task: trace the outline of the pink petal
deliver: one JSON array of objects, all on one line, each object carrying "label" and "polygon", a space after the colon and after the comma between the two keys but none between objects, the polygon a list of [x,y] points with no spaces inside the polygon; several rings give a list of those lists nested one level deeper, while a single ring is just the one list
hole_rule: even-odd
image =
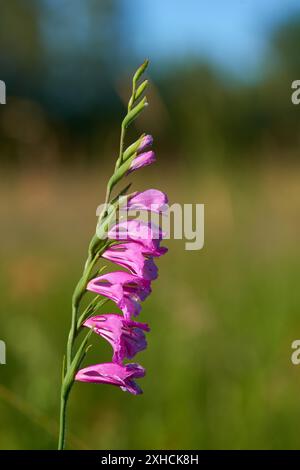
[{"label": "pink petal", "polygon": [[158,190],[154,189],[150,189],[143,192],[136,193],[128,200],[127,205],[127,210],[145,210],[159,213],[160,212],[165,212],[168,208],[167,203],[168,205],[168,199],[166,195],[162,192]]},{"label": "pink petal", "polygon": [[98,364],[92,365],[78,371],[75,377],[75,380],[84,382],[109,384],[120,387],[123,391],[127,391],[133,394],[140,394],[143,392],[133,379],[144,377],[145,373],[145,369],[138,364],[133,363],[124,365],[122,365],[115,363],[104,363],[102,364]]}]

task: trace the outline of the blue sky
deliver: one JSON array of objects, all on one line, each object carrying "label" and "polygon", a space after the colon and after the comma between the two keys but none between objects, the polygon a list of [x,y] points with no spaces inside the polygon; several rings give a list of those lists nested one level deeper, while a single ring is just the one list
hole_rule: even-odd
[{"label": "blue sky", "polygon": [[128,32],[131,37],[138,55],[141,59],[146,56],[152,58],[152,65],[157,61],[180,60],[187,56],[192,56],[207,58],[222,67],[236,74],[253,76],[258,72],[260,63],[265,60],[268,53],[268,37],[274,26],[285,20],[289,15],[300,14],[300,0],[135,0],[125,1],[128,18]]}]

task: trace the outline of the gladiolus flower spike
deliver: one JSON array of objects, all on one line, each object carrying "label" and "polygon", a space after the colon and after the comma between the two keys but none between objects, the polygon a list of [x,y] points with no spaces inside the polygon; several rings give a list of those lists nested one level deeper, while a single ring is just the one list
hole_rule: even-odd
[{"label": "gladiolus flower spike", "polygon": [[[142,394],[142,390],[135,380],[144,377],[146,371],[141,365],[131,362],[127,363],[123,362],[132,359],[147,347],[146,335],[150,330],[148,324],[133,320],[141,311],[141,304],[152,293],[151,284],[158,276],[158,270],[154,260],[167,252],[167,248],[160,245],[164,235],[159,226],[136,219],[129,219],[112,225],[111,218],[120,209],[128,211],[145,211],[149,213],[164,214],[167,209],[168,197],[161,191],[154,189],[126,194],[130,185],[119,193],[122,197],[112,197],[112,191],[119,182],[131,173],[156,161],[155,153],[151,149],[153,142],[152,136],[144,134],[125,149],[126,130],[140,114],[148,103],[146,98],[142,96],[148,85],[147,79],[139,83],[148,65],[146,60],[133,75],[132,92],[128,105],[128,111],[122,122],[119,154],[114,171],[107,185],[104,208],[98,219],[96,232],[89,245],[88,256],[82,275],[75,289],[72,299],[72,319],[63,364],[60,417],[59,449],[64,449],[65,439],[66,406],[74,381],[113,385],[134,395]],[[89,342],[92,334],[107,341],[112,348],[111,362],[103,362],[80,368],[90,347]],[[99,309],[105,304],[107,300],[111,300],[120,311],[116,313],[99,313]],[[88,291],[96,296],[83,310],[82,301]],[[120,269],[102,273],[108,268],[100,264],[108,261],[115,264]],[[79,338],[84,331],[86,332],[80,344]],[[110,203],[114,211],[106,209]],[[99,233],[104,233],[105,237],[100,237]]]}]

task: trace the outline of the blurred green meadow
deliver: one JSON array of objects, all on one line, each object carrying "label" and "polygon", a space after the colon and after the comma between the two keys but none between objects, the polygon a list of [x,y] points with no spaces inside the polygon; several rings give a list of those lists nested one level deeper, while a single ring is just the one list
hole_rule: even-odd
[{"label": "blurred green meadow", "polygon": [[[205,248],[200,251],[185,251],[184,241],[168,241],[169,254],[159,261],[159,279],[153,284],[153,293],[144,303],[141,319],[151,324],[147,350],[137,358],[147,369],[147,376],[140,381],[144,394],[139,397],[130,396],[113,387],[78,383],[70,399],[69,432],[69,447],[76,448],[140,449],[145,448],[299,448],[298,432],[300,371],[290,360],[292,340],[300,338],[299,303],[300,249],[299,245],[300,167],[266,167],[251,171],[222,172],[188,172],[182,167],[168,168],[161,154],[156,167],[136,175],[134,187],[140,189],[151,187],[163,188],[169,195],[171,202],[205,202]],[[24,171],[18,175],[10,174],[1,181],[0,215],[2,231],[0,280],[2,314],[0,320],[1,337],[7,343],[7,365],[1,367],[0,404],[1,421],[0,448],[55,448],[56,442],[61,361],[70,319],[70,297],[84,261],[87,244],[96,223],[95,209],[103,197],[104,181],[103,169],[95,165],[88,170],[49,172]],[[97,338],[87,362],[110,360],[110,346]]]},{"label": "blurred green meadow", "polygon": [[[184,240],[167,240],[169,253],[159,261],[159,279],[153,283],[153,294],[144,302],[140,319],[149,323],[148,348],[135,359],[147,369],[147,376],[139,382],[145,393],[137,398],[107,385],[76,384],[69,403],[67,438],[68,449],[300,449],[299,421],[300,411],[300,366],[291,364],[292,342],[300,337],[300,138],[300,107],[291,103],[291,83],[299,78],[300,8],[296,0],[238,2],[214,2],[190,0],[188,9],[175,2],[108,0],[59,0],[9,0],[0,6],[0,79],[6,82],[7,103],[0,106],[0,218],[1,222],[0,265],[0,337],[7,345],[7,365],[0,365],[0,449],[55,449],[57,444],[60,385],[62,362],[71,316],[71,296],[85,261],[88,243],[95,230],[97,205],[103,203],[107,179],[113,168],[119,143],[119,130],[130,88],[130,77],[139,64],[149,55],[149,107],[128,136],[128,145],[144,131],[154,135],[157,163],[130,176],[135,191],[156,188],[166,192],[171,203],[205,203],[205,245],[201,251],[186,251]],[[86,364],[111,360],[110,345],[95,337]],[[112,313],[117,310],[113,304],[106,304]]]}]

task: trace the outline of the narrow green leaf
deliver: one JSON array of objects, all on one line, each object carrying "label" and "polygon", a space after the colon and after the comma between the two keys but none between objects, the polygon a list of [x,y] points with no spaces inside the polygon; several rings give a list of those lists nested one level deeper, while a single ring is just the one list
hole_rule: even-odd
[{"label": "narrow green leaf", "polygon": [[133,154],[137,151],[143,138],[145,135],[146,134],[142,134],[140,138],[132,144],[124,151],[123,156],[123,162],[125,161]]},{"label": "narrow green leaf", "polygon": [[127,194],[128,191],[132,185],[132,183],[130,183],[124,187],[111,202],[111,204],[115,204],[117,203],[119,198]]},{"label": "narrow green leaf", "polygon": [[87,351],[86,346],[87,348],[88,341],[93,331],[94,330],[90,330],[85,337],[78,350],[65,376],[63,384],[64,393],[68,393],[72,386],[77,371],[81,363],[84,358]]},{"label": "narrow green leaf", "polygon": [[109,301],[110,300],[106,298],[104,299],[102,298],[93,308],[93,309],[87,312],[84,312],[82,316],[79,319],[77,325],[77,327],[78,333],[85,320],[87,320],[90,316],[94,315],[95,312]]},{"label": "narrow green leaf", "polygon": [[113,189],[115,185],[119,182],[128,170],[130,166],[132,158],[131,156],[130,158],[129,158],[122,164],[112,176],[110,179],[109,184],[110,184],[112,189]]},{"label": "narrow green leaf", "polygon": [[148,80],[145,80],[140,84],[135,93],[134,98],[135,101],[138,100],[146,89],[148,85]]},{"label": "narrow green leaf", "polygon": [[144,107],[148,105],[146,97],[144,97],[125,117],[123,121],[122,125],[124,128],[128,128],[129,125],[137,118],[139,114],[143,111]]},{"label": "narrow green leaf", "polygon": [[139,79],[143,74],[147,68],[150,60],[146,59],[137,70],[134,75],[133,80],[133,82],[137,82]]}]

